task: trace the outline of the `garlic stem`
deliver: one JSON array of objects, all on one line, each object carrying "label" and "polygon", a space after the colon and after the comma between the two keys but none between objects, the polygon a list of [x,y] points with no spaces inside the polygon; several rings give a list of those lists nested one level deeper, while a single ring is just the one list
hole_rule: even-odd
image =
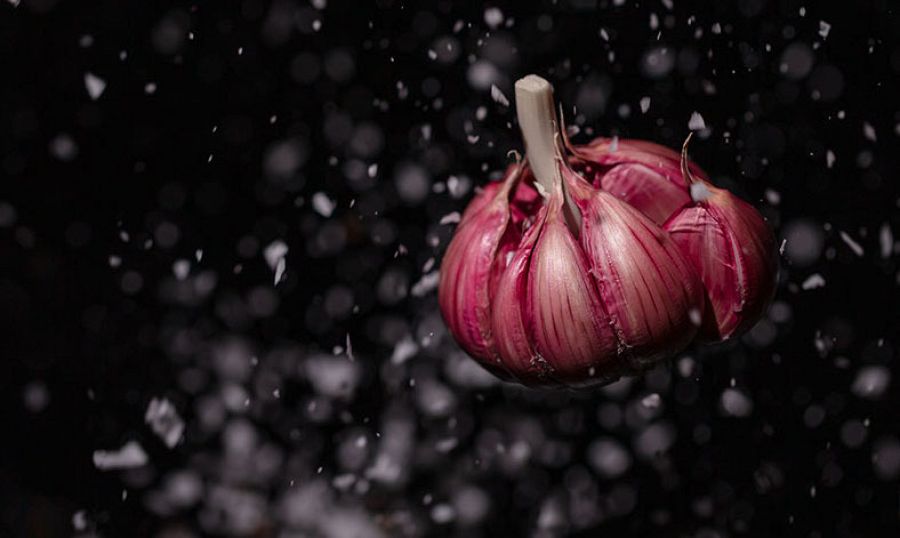
[{"label": "garlic stem", "polygon": [[525,144],[527,157],[535,177],[547,193],[552,193],[562,180],[556,159],[560,152],[556,137],[558,126],[553,96],[553,89],[548,81],[536,75],[530,74],[515,83],[516,106],[518,119]]},{"label": "garlic stem", "polygon": [[580,221],[580,212],[566,191],[561,177],[559,160],[564,157],[560,146],[559,125],[556,113],[552,85],[542,77],[531,74],[518,80],[515,84],[516,106],[518,120],[525,144],[527,158],[540,190],[548,197],[559,186],[563,192],[566,204],[567,216],[576,223]]}]

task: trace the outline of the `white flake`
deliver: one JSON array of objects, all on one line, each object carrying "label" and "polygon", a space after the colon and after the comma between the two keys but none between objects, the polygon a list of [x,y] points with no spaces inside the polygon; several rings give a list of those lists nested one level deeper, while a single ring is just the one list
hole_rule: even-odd
[{"label": "white flake", "polygon": [[498,27],[504,20],[504,16],[502,12],[499,8],[495,7],[490,7],[484,11],[484,20],[487,25],[493,29]]},{"label": "white flake", "polygon": [[840,231],[839,234],[841,238],[848,246],[857,256],[864,256],[864,251],[863,247],[852,238],[844,231]]},{"label": "white flake", "polygon": [[720,402],[723,410],[727,415],[737,417],[745,417],[750,415],[753,409],[753,402],[744,393],[737,389],[733,388],[728,388],[722,393]]},{"label": "white flake", "polygon": [[350,397],[356,389],[360,376],[360,370],[357,363],[345,360],[342,358],[325,355],[316,355],[307,359],[303,371],[317,393],[328,397],[345,399]]},{"label": "white flake", "polygon": [[861,398],[872,399],[880,397],[885,392],[889,385],[891,376],[890,371],[883,366],[866,366],[859,370],[851,386],[852,393]]},{"label": "white flake", "polygon": [[875,130],[873,126],[867,122],[863,122],[863,131],[865,138],[873,142],[877,142],[877,135]]},{"label": "white flake", "polygon": [[879,239],[881,254],[882,258],[889,258],[893,252],[894,242],[891,227],[885,222],[880,229],[879,234]]},{"label": "white flake", "polygon": [[691,197],[694,202],[701,202],[706,200],[713,195],[712,194],[703,182],[697,182],[690,185],[690,193]]},{"label": "white flake", "polygon": [[92,100],[97,100],[104,92],[107,84],[104,80],[89,72],[86,72],[84,76],[84,83],[89,95]]},{"label": "white flake", "polygon": [[443,216],[440,220],[440,225],[459,223],[461,218],[459,211],[455,211]]},{"label": "white flake", "polygon": [[406,337],[396,344],[392,353],[391,360],[390,358],[392,364],[402,364],[415,355],[418,351],[418,346],[412,338],[407,335]]},{"label": "white flake", "polygon": [[504,94],[496,85],[492,84],[490,90],[491,94],[491,98],[496,102],[504,106],[509,106],[509,100]]},{"label": "white flake", "polygon": [[689,119],[688,128],[692,131],[696,131],[706,129],[706,125],[701,113],[694,111]]},{"label": "white flake", "polygon": [[458,439],[452,437],[439,439],[435,444],[435,450],[441,453],[447,453],[453,450],[458,444]]},{"label": "white flake", "polygon": [[655,409],[659,407],[661,403],[661,396],[657,393],[653,393],[646,396],[641,400],[641,405],[646,408],[651,409]]},{"label": "white flake", "polygon": [[71,136],[65,133],[60,133],[50,142],[50,153],[59,160],[66,162],[73,160],[78,155],[78,145]]},{"label": "white flake", "polygon": [[145,415],[144,420],[161,439],[168,448],[174,448],[182,438],[185,426],[174,405],[168,400],[164,398],[153,398],[148,406]]},{"label": "white flake", "polygon": [[286,269],[286,262],[284,258],[279,259],[275,268],[274,283],[276,285],[282,280],[284,273]]},{"label": "white flake", "polygon": [[97,450],[93,452],[93,462],[96,468],[103,470],[111,470],[126,469],[140,467],[146,464],[148,460],[147,455],[140,445],[135,441],[129,441],[119,449],[111,451]]},{"label": "white flake", "polygon": [[265,248],[263,253],[266,261],[270,268],[275,271],[274,283],[277,285],[282,279],[286,266],[285,257],[289,250],[286,244],[281,240],[276,240],[271,243]]},{"label": "white flake", "polygon": [[312,203],[314,210],[322,216],[327,218],[331,216],[337,204],[331,200],[327,195],[321,192],[316,192],[312,198]]},{"label": "white flake", "polygon": [[825,279],[819,273],[814,273],[804,280],[800,287],[804,290],[809,290],[824,287],[826,283]]},{"label": "white flake", "polygon": [[72,525],[75,530],[80,532],[86,530],[88,525],[87,514],[85,510],[78,510],[73,514],[72,519]]},{"label": "white flake", "polygon": [[827,150],[826,153],[826,162],[827,168],[831,169],[833,166],[836,159],[835,155],[832,150]]},{"label": "white flake", "polygon": [[456,516],[454,508],[448,504],[442,503],[434,506],[431,511],[431,517],[437,524],[445,524],[454,520]]},{"label": "white flake", "polygon": [[346,491],[356,482],[356,478],[354,474],[350,473],[344,473],[334,477],[332,481],[332,485],[338,490],[342,491]]},{"label": "white flake", "polygon": [[411,294],[416,297],[422,297],[436,288],[438,284],[440,275],[439,271],[433,271],[433,272],[425,274],[411,287]]},{"label": "white flake", "polygon": [[278,260],[284,258],[289,251],[288,246],[281,240],[275,240],[264,249],[264,257],[270,268],[274,270]]},{"label": "white flake", "polygon": [[642,112],[643,113],[647,113],[649,109],[651,102],[651,98],[649,97],[642,97],[640,100],[640,108]]},{"label": "white flake", "polygon": [[630,454],[623,445],[613,438],[604,437],[591,442],[588,446],[586,454],[586,458],[589,465],[602,476],[606,478],[615,478],[626,472],[632,464],[632,458]]},{"label": "white flake", "polygon": [[694,360],[690,357],[683,357],[679,359],[676,366],[678,371],[681,376],[686,378],[692,375],[695,369],[696,364]]},{"label": "white flake", "polygon": [[818,33],[823,39],[827,39],[832,25],[825,21],[821,20],[819,22],[819,29]]},{"label": "white flake", "polygon": [[689,316],[689,320],[690,320],[692,324],[699,327],[702,322],[702,315],[699,309],[695,308],[690,308],[688,312]]},{"label": "white flake", "polygon": [[174,262],[172,267],[173,273],[178,280],[185,280],[189,274],[190,270],[190,261],[183,259],[179,259]]}]

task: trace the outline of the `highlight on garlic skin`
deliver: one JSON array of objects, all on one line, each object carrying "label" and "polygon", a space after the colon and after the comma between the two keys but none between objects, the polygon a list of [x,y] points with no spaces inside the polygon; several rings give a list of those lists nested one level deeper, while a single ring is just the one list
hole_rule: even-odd
[{"label": "highlight on garlic skin", "polygon": [[[533,386],[585,386],[609,382],[625,374],[635,374],[673,355],[691,343],[704,318],[705,290],[697,273],[668,233],[649,215],[603,188],[603,177],[587,170],[584,163],[594,163],[594,170],[615,166],[615,160],[589,162],[589,150],[566,156],[557,122],[551,87],[547,81],[533,75],[516,82],[517,111],[526,147],[527,161],[509,168],[502,181],[483,190],[468,207],[442,261],[439,303],[450,332],[468,353],[499,377]],[[640,142],[630,163],[649,168],[663,157],[642,149]],[[687,204],[691,199],[681,195],[678,203]]]}]

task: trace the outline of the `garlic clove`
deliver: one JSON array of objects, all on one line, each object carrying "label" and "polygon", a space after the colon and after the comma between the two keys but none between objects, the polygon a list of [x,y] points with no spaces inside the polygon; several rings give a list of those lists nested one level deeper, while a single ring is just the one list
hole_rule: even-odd
[{"label": "garlic clove", "polygon": [[678,209],[691,202],[690,196],[683,186],[668,180],[658,171],[644,164],[636,163],[625,163],[613,167],[606,173],[601,176],[599,182],[600,188],[641,211],[657,225],[661,225]]},{"label": "garlic clove", "polygon": [[551,374],[545,363],[538,359],[525,323],[524,311],[528,274],[535,242],[543,228],[547,210],[542,208],[534,225],[525,234],[518,248],[513,252],[509,263],[503,270],[497,282],[492,299],[492,314],[491,323],[498,355],[495,360],[499,366],[503,368],[517,381],[528,386],[535,386],[557,384]]},{"label": "garlic clove", "polygon": [[673,215],[664,227],[685,255],[703,281],[708,307],[698,339],[702,341],[719,341],[733,337],[748,329],[758,321],[774,293],[777,276],[777,258],[775,254],[775,238],[762,217],[754,207],[724,189],[719,189],[704,179],[695,177],[688,167],[687,149],[692,135],[688,135],[682,147],[681,160],[682,173],[691,191],[694,203]]},{"label": "garlic clove", "polygon": [[598,371],[606,373],[617,369],[617,342],[590,273],[590,264],[564,217],[561,186],[550,199],[546,221],[535,245],[528,272],[525,313],[526,326],[533,338],[533,344],[536,354],[534,360],[554,378],[568,385],[592,384],[600,379],[591,374]]},{"label": "garlic clove", "polygon": [[665,228],[699,275],[705,287],[709,307],[697,339],[703,341],[720,341],[736,336],[752,327],[763,314],[774,293],[777,271],[774,236],[758,212],[749,204],[725,190],[706,184],[709,195],[704,201],[684,209],[675,215],[665,224]]},{"label": "garlic clove", "polygon": [[509,173],[502,183],[496,186],[491,185],[479,194],[466,211],[448,247],[442,262],[438,292],[438,298],[441,311],[450,331],[463,349],[483,363],[490,364],[496,355],[496,348],[490,325],[490,304],[492,285],[500,275],[496,265],[505,259],[505,252],[511,250],[518,241],[516,229],[510,225],[510,209],[508,199],[512,188],[516,187],[520,174],[517,169]]},{"label": "garlic clove", "polygon": [[[598,138],[585,146],[568,146],[574,155],[572,160],[573,168],[588,177],[593,184],[640,210],[658,225],[662,225],[673,213],[691,201],[682,172],[678,153],[661,145],[639,140]],[[707,174],[691,162],[691,169],[697,177],[705,178]]]},{"label": "garlic clove", "polygon": [[666,233],[641,212],[608,193],[590,188],[573,171],[564,169],[564,177],[568,188],[583,214],[581,244],[591,264],[590,272],[596,281],[602,303],[611,320],[621,348],[632,370],[640,370],[655,362],[671,356],[685,347],[696,334],[704,306],[703,287],[692,268]]}]

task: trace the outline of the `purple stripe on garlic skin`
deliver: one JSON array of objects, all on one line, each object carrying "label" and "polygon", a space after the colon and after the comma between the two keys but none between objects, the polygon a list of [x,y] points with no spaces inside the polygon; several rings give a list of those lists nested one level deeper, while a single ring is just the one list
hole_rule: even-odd
[{"label": "purple stripe on garlic skin", "polygon": [[698,335],[707,341],[730,337],[751,326],[761,315],[775,283],[774,239],[759,214],[750,205],[708,183],[704,172],[673,151],[645,141],[600,139],[586,146],[572,146],[560,131],[549,82],[532,75],[516,82],[516,106],[528,160],[508,169],[503,181],[488,186],[471,201],[444,256],[438,293],[441,311],[452,335],[467,352],[498,377],[530,386],[579,387],[608,383],[622,375],[638,373],[679,352]]},{"label": "purple stripe on garlic skin", "polygon": [[505,238],[510,219],[509,194],[521,174],[521,170],[515,170],[506,177],[500,186],[484,190],[466,211],[443,259],[438,293],[442,312],[451,332],[463,348],[472,356],[491,366],[496,353],[496,348],[490,328],[490,283],[498,253],[502,253],[501,242]]},{"label": "purple stripe on garlic skin", "polygon": [[[604,310],[591,273],[591,265],[581,246],[564,218],[562,184],[550,196],[547,218],[534,249],[528,273],[525,315],[535,350],[548,364],[554,378],[568,385],[577,385],[587,378],[591,368],[606,370],[608,362],[615,361],[618,345],[610,324],[610,318]],[[589,217],[582,213],[582,219]]]},{"label": "purple stripe on garlic skin", "polygon": [[606,192],[592,188],[570,169],[564,173],[567,185],[585,217],[582,230],[582,247],[592,262],[591,273],[596,280],[603,304],[609,313],[631,367],[637,369],[668,357],[684,348],[692,339],[698,328],[689,318],[692,310],[702,312],[704,305],[702,284],[669,236],[641,212]]}]

